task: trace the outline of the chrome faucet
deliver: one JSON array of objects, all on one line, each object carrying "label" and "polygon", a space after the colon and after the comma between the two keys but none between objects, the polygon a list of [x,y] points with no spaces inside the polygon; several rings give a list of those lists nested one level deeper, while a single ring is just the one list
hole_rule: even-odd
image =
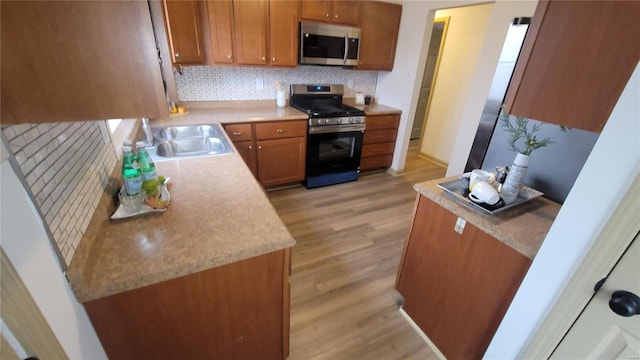
[{"label": "chrome faucet", "polygon": [[148,146],[153,146],[153,137],[150,126],[149,125],[149,120],[146,116],[141,118],[142,122],[142,126],[145,136],[145,145]]}]

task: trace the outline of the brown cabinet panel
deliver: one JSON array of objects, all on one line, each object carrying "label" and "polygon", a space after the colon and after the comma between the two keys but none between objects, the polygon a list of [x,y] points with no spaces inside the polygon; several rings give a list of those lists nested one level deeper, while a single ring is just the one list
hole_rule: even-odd
[{"label": "brown cabinet panel", "polygon": [[209,0],[204,3],[204,10],[207,21],[204,31],[207,35],[206,37],[208,50],[207,63],[212,65],[217,63],[222,64],[230,64],[234,62],[234,54],[233,33],[234,29],[233,16],[233,0],[217,0],[213,1]]},{"label": "brown cabinet panel", "polygon": [[169,115],[163,88],[148,4],[140,1],[3,1],[1,5],[2,61],[1,104],[1,124],[56,122],[117,118],[158,117]]},{"label": "brown cabinet panel", "polygon": [[306,144],[306,137],[296,137],[274,140],[258,141],[257,144],[258,175],[260,183],[264,186],[268,186],[279,185],[304,180],[305,174]]},{"label": "brown cabinet panel", "polygon": [[512,114],[579,129],[600,132],[603,127],[640,58],[640,27],[637,22],[640,17],[640,1],[549,1],[545,0],[539,2],[505,99],[506,111]]},{"label": "brown cabinet panel", "polygon": [[378,116],[368,116],[366,119],[366,130],[383,129],[397,129],[399,124],[400,119],[400,115],[382,115]]},{"label": "brown cabinet panel", "polygon": [[171,54],[173,63],[179,63],[183,64],[204,63],[204,54],[202,44],[202,34],[200,21],[201,17],[200,10],[200,5],[198,1],[170,0],[163,0],[163,4],[165,21]]},{"label": "brown cabinet panel", "polygon": [[257,171],[257,160],[256,155],[255,146],[253,141],[241,141],[239,142],[234,142],[234,146],[235,146],[239,154],[243,159],[245,163],[252,173],[257,180],[258,169]]},{"label": "brown cabinet panel", "polygon": [[449,359],[478,359],[482,357],[531,263],[529,259],[469,223],[465,226],[462,234],[457,233],[454,228],[458,217],[424,196],[419,196],[413,225],[405,249],[395,288],[404,296],[403,308],[407,313],[443,353]]},{"label": "brown cabinet panel", "polygon": [[302,137],[306,136],[307,130],[307,123],[304,119],[300,121],[287,121],[263,123],[259,123],[255,124],[256,136],[257,140],[275,139],[295,137]]},{"label": "brown cabinet panel", "polygon": [[391,165],[392,161],[392,155],[379,155],[381,156],[362,157],[360,164],[360,170],[363,171],[381,168],[387,167]]},{"label": "brown cabinet panel", "polygon": [[331,21],[332,1],[330,0],[301,0],[301,18],[304,19],[322,21]]},{"label": "brown cabinet panel", "polygon": [[361,1],[337,0],[333,0],[332,17],[332,22],[350,25],[360,25]]},{"label": "brown cabinet panel", "polygon": [[402,5],[375,1],[366,1],[362,6],[361,33],[358,69],[387,70],[392,70],[394,61],[402,9]]},{"label": "brown cabinet panel", "polygon": [[297,66],[298,58],[298,26],[300,14],[300,3],[296,0],[269,1],[269,25],[270,29],[269,34],[269,64],[276,66]]},{"label": "brown cabinet panel", "polygon": [[360,24],[360,19],[361,5],[360,1],[340,0],[301,0],[301,18],[304,19],[311,20],[356,26]]},{"label": "brown cabinet panel", "polygon": [[285,249],[271,253],[111,296],[83,304],[109,358],[118,359],[285,359],[285,325],[289,320],[288,309],[282,305],[287,304],[288,275],[286,271]]},{"label": "brown cabinet panel", "polygon": [[397,129],[388,129],[370,130],[366,129],[364,136],[364,144],[376,143],[383,142],[395,142],[397,133]]},{"label": "brown cabinet panel", "polygon": [[224,125],[225,131],[233,142],[240,141],[246,141],[253,140],[252,128],[251,124],[246,123],[244,124],[230,124]]},{"label": "brown cabinet panel", "polygon": [[386,143],[379,143],[367,144],[363,145],[362,152],[362,157],[376,156],[381,155],[393,154],[395,145],[395,142],[388,142]]},{"label": "brown cabinet panel", "polygon": [[234,17],[234,31],[236,51],[236,63],[246,65],[265,65],[267,62],[267,41],[269,14],[269,0],[243,0],[243,1],[233,1]]}]

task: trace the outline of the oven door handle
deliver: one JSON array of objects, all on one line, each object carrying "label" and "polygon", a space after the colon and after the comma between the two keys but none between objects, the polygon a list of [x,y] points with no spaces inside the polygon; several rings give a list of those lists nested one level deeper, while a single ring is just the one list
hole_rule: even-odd
[{"label": "oven door handle", "polygon": [[348,34],[345,34],[344,37],[345,41],[344,48],[344,53],[343,64],[346,64],[348,55],[348,44],[349,46],[348,39]]},{"label": "oven door handle", "polygon": [[332,125],[326,126],[319,126],[309,127],[308,133],[311,134],[335,133],[354,132],[365,132],[365,126],[361,124],[358,125],[344,125],[330,126]]}]

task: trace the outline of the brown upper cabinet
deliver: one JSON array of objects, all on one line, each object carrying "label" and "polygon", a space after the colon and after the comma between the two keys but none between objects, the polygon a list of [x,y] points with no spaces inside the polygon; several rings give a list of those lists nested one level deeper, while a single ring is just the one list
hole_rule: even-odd
[{"label": "brown upper cabinet", "polygon": [[1,1],[1,74],[1,124],[36,123],[105,119],[114,118],[157,117],[168,115],[168,109],[164,94],[148,4],[140,1],[57,1],[53,2]]},{"label": "brown upper cabinet", "polygon": [[163,11],[165,19],[166,29],[173,64],[201,64],[205,61],[202,40],[200,2],[196,1],[170,0],[163,0]]},{"label": "brown upper cabinet", "polygon": [[359,25],[361,17],[361,1],[322,0],[301,0],[301,18],[307,20],[311,20],[341,24],[352,25]]},{"label": "brown upper cabinet", "polygon": [[361,37],[360,42],[359,59],[357,68],[367,70],[392,70],[394,62],[398,35],[402,9],[402,5],[375,1],[367,1],[362,3]]},{"label": "brown upper cabinet", "polygon": [[505,99],[506,111],[511,114],[588,131],[600,132],[604,126],[640,58],[640,24],[640,1],[556,1],[541,0],[538,4],[509,88]]},{"label": "brown upper cabinet", "polygon": [[210,0],[205,2],[205,33],[207,49],[210,54],[207,62],[212,65],[219,64],[296,66],[298,49],[297,36],[297,27],[299,16],[299,1],[280,1],[258,0],[243,1],[221,0]]}]

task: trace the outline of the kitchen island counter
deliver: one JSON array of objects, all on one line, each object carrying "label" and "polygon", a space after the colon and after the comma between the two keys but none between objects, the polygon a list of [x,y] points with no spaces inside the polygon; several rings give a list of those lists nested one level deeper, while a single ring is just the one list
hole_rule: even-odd
[{"label": "kitchen island counter", "polygon": [[543,197],[534,199],[515,207],[493,215],[486,214],[462,204],[448,196],[437,184],[456,179],[458,177],[450,177],[421,183],[414,185],[414,189],[418,192],[497,239],[531,260],[535,257],[560,208],[559,204]]},{"label": "kitchen island counter", "polygon": [[171,197],[171,205],[165,213],[152,213],[126,219],[109,220],[115,209],[111,193],[104,193],[77,250],[67,274],[78,301],[82,303],[221,266],[293,246],[295,241],[279,218],[262,189],[237,153],[227,155],[159,162],[157,166],[158,174],[171,178],[168,187]]}]

